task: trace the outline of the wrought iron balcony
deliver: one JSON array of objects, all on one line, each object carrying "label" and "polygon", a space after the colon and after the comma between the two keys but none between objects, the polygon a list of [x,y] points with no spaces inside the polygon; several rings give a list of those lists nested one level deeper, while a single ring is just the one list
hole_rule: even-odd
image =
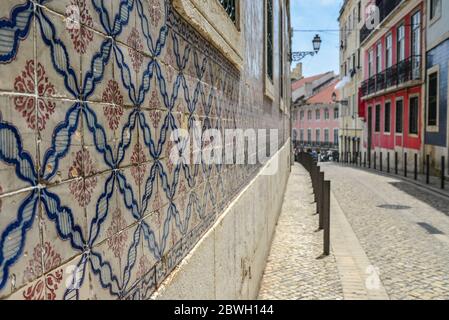
[{"label": "wrought iron balcony", "polygon": [[221,4],[228,15],[233,22],[236,23],[237,11],[237,1],[239,0],[219,0],[220,4]]},{"label": "wrought iron balcony", "polygon": [[[376,5],[378,9],[379,7],[379,24],[383,22],[392,11],[402,3],[400,2],[406,1],[404,0],[376,0],[375,6]],[[369,37],[369,35],[377,28],[369,28],[366,24],[361,28],[360,33],[360,43],[363,43],[365,39]]]},{"label": "wrought iron balcony", "polygon": [[421,67],[422,61],[421,56],[412,56],[408,58],[389,68],[388,68],[364,81],[361,86],[362,96],[366,96],[392,87],[406,83],[413,80],[421,80]]}]

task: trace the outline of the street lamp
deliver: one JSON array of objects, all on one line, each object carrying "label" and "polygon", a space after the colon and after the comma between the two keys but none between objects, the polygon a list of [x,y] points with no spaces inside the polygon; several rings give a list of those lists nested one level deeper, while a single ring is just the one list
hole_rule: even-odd
[{"label": "street lamp", "polygon": [[291,61],[297,62],[303,59],[308,55],[313,56],[319,52],[321,45],[322,41],[319,35],[317,34],[316,34],[312,42],[314,51],[296,52],[292,52],[291,57]]},{"label": "street lamp", "polygon": [[322,41],[319,35],[317,33],[314,38],[312,42],[313,44],[313,46],[315,53],[318,53],[320,49]]}]

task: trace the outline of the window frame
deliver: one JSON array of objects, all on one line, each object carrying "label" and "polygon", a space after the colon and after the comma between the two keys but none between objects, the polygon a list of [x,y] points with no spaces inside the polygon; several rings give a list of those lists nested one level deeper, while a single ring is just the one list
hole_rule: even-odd
[{"label": "window frame", "polygon": [[335,107],[334,110],[333,119],[336,120],[340,118],[340,111],[338,107]]},{"label": "window frame", "polygon": [[361,50],[359,47],[357,50],[357,68],[360,69],[361,67]]},{"label": "window frame", "polygon": [[374,105],[375,118],[374,129],[375,134],[376,133],[380,133],[381,131],[381,116],[382,104],[380,103],[378,103]]},{"label": "window frame", "polygon": [[[324,128],[324,142],[325,144],[329,144],[330,142],[330,132],[329,128]],[[327,136],[326,138],[326,134],[327,132]]]},{"label": "window frame", "polygon": [[378,41],[376,44],[376,74],[378,74],[382,72],[382,57],[383,51],[382,53],[383,48],[382,41]]},{"label": "window frame", "polygon": [[[402,23],[397,27],[396,32],[396,61],[397,59],[396,63],[399,63],[406,59],[406,30],[405,25],[406,24]],[[403,56],[401,60],[400,58],[400,50],[403,49]],[[400,34],[399,30],[401,30],[403,31],[402,35],[403,34],[402,38],[399,37]],[[400,44],[399,40],[402,40],[402,47]]]},{"label": "window frame", "polygon": [[358,1],[358,5],[356,6],[358,6],[357,11],[358,9],[358,22],[360,25],[360,23],[362,19],[362,5],[361,1]]},{"label": "window frame", "polygon": [[[420,9],[418,9],[413,12],[410,16],[410,55],[413,56],[414,50],[413,45],[415,42],[418,46],[418,52],[414,54],[417,55],[421,55],[422,49],[422,28],[423,24],[422,13]],[[419,26],[416,28],[413,22],[413,18],[417,15],[419,15]],[[415,31],[418,31],[418,39],[415,39]]]},{"label": "window frame", "polygon": [[[274,6],[275,0],[264,0],[264,72],[265,86],[264,95],[274,102],[275,97],[274,82],[274,57],[275,59],[274,50]],[[269,69],[269,45],[268,41],[269,39],[269,35],[268,30],[271,25],[271,41],[272,46],[271,51],[271,71]],[[270,1],[272,13],[271,16],[271,24],[269,26],[268,7]],[[269,73],[271,72],[272,73],[271,79]]]},{"label": "window frame", "polygon": [[[244,53],[242,43],[243,36],[240,29],[241,23],[241,9],[240,0],[236,0],[235,24],[219,1],[187,0],[172,0],[173,8],[195,29],[210,42],[241,72],[243,69],[243,61]],[[207,29],[203,26],[209,26]]]},{"label": "window frame", "polygon": [[[390,31],[385,38],[385,67],[386,69],[392,67],[393,65],[393,35]],[[389,38],[390,40],[390,47],[389,44]]]},{"label": "window frame", "polygon": [[[397,136],[403,136],[404,132],[404,98],[402,95],[401,97],[397,97],[395,100],[395,129],[394,129],[396,137]],[[397,126],[398,122],[398,109],[397,111],[398,103],[400,100],[402,104],[401,121],[401,130],[399,133],[398,130]]]},{"label": "window frame", "polygon": [[429,0],[428,5],[428,17],[429,25],[431,25],[433,24],[441,18],[442,14],[442,0],[438,0],[438,5],[439,3],[437,10],[436,15],[432,17],[432,1],[434,0]]},{"label": "window frame", "polygon": [[[440,71],[440,67],[438,64],[427,70],[427,76],[426,83],[427,81],[426,104],[426,132],[431,132],[435,133],[439,132],[439,128],[440,106],[440,75],[441,75]],[[429,113],[430,101],[430,76],[436,73],[437,75],[437,85],[436,104],[436,124],[434,125],[429,125],[429,117],[430,111]]]},{"label": "window frame", "polygon": [[[408,98],[408,135],[414,137],[418,137],[419,135],[420,128],[419,123],[419,98],[420,98],[419,94],[410,94]],[[416,122],[416,128],[417,132],[416,133],[411,131],[411,107],[411,103],[412,99],[416,99],[418,104],[417,103]]]},{"label": "window frame", "polygon": [[370,49],[368,52],[368,78],[370,78],[374,75],[373,73],[374,53],[374,49]]},{"label": "window frame", "polygon": [[334,136],[333,143],[336,145],[340,144],[339,143],[339,128],[334,128]]},{"label": "window frame", "polygon": [[[390,99],[384,102],[384,117],[383,126],[384,126],[383,130],[384,134],[389,135],[391,134],[391,117],[392,113],[391,111],[392,103]],[[387,111],[386,113],[387,108],[387,104],[389,107],[389,116],[387,117]],[[387,120],[388,118],[388,131],[386,130],[387,128]]]},{"label": "window frame", "polygon": [[284,10],[283,1],[279,0],[279,15],[280,13],[279,22],[279,45],[280,49],[279,56],[279,69],[280,73],[279,80],[279,86],[281,103],[280,105],[282,110],[283,108],[284,100],[285,96],[285,92],[284,75],[285,75],[284,68],[285,59],[284,44],[284,28],[285,30],[284,21]]}]

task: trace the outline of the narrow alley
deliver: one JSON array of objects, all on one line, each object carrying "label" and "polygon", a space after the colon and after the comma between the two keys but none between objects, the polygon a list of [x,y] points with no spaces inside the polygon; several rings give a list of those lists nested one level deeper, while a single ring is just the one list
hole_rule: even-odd
[{"label": "narrow alley", "polygon": [[[260,299],[276,298],[291,299],[324,299],[341,297],[347,299],[449,299],[449,198],[417,186],[399,178],[379,175],[371,171],[330,163],[320,165],[332,184],[331,207],[331,256],[320,259],[322,232],[316,233],[318,217],[312,215],[315,211],[309,178],[306,172],[300,165],[296,164],[288,184],[286,196],[261,288]],[[302,246],[309,248],[300,252],[308,257],[295,256],[295,249]],[[291,244],[291,237],[295,237],[295,248]]]}]

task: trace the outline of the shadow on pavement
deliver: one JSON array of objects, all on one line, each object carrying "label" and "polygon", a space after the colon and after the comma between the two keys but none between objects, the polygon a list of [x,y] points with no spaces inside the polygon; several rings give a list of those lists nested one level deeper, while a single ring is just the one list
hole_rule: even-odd
[{"label": "shadow on pavement", "polygon": [[449,217],[449,199],[445,200],[441,197],[434,195],[429,192],[426,192],[419,188],[409,183],[405,182],[390,182],[390,184],[400,190],[421,201],[425,203]]}]

